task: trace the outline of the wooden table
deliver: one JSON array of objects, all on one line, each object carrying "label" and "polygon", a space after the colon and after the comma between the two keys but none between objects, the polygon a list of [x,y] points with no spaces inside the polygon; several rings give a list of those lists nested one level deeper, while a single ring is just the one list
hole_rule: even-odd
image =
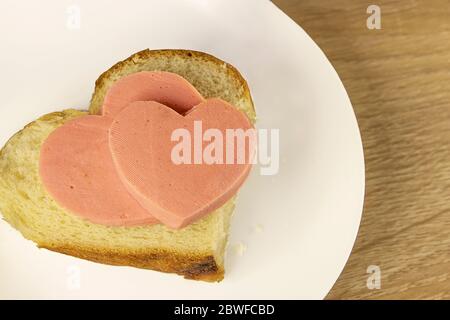
[{"label": "wooden table", "polygon": [[[329,294],[328,299],[450,299],[450,0],[374,1],[350,0],[274,0],[275,4],[303,27],[324,51],[338,72],[348,92],[358,119],[365,151],[366,171],[366,193],[363,217],[357,240],[345,269]],[[370,15],[366,11],[369,4],[377,4],[381,10],[381,29],[367,29],[366,20]],[[381,273],[381,288],[369,290],[367,284],[367,268],[372,265],[379,266]]]}]

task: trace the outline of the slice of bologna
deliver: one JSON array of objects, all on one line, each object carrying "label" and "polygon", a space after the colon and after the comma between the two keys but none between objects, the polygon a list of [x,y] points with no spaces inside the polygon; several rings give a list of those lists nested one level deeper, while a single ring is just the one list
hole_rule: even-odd
[{"label": "slice of bologna", "polygon": [[[181,228],[220,207],[235,194],[246,178],[251,168],[251,157],[254,153],[255,143],[246,143],[241,151],[245,153],[240,164],[238,160],[238,142],[234,148],[234,155],[230,156],[231,163],[227,164],[225,158],[227,145],[217,142],[214,152],[208,148],[209,143],[201,140],[203,136],[198,137],[198,125],[202,126],[201,130],[206,133],[209,128],[215,130],[207,140],[215,141],[221,134],[224,138],[228,129],[241,129],[243,133],[253,128],[247,117],[233,106],[219,99],[210,99],[194,107],[190,112],[183,116],[164,105],[156,102],[133,102],[115,117],[109,133],[110,148],[119,176],[129,192],[150,212],[160,221],[171,228]],[[182,152],[175,147],[184,140],[188,147]],[[216,156],[222,152],[222,161]],[[190,148],[197,143],[197,149]],[[200,147],[205,153],[198,153]],[[187,157],[180,161],[179,157]],[[208,161],[207,155],[212,156]]]},{"label": "slice of bologna", "polygon": [[204,100],[200,93],[186,80],[182,77],[174,73],[158,71],[144,71],[131,74],[120,79],[114,83],[108,91],[105,97],[102,108],[102,115],[106,116],[113,117],[117,114],[131,102],[140,101],[155,101],[164,104],[169,107],[182,114],[189,110],[194,106],[200,103]]},{"label": "slice of bologna", "polygon": [[66,123],[51,133],[41,147],[40,162],[40,177],[46,189],[59,205],[73,213],[92,222],[112,226],[121,226],[151,224],[159,222],[151,215],[132,197],[121,182],[118,176],[114,166],[108,144],[108,130],[112,120],[108,118],[99,116],[82,116]]}]

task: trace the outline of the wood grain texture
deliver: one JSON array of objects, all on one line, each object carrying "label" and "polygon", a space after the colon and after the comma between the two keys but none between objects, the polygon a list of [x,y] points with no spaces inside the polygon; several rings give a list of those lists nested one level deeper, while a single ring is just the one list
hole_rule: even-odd
[{"label": "wood grain texture", "polygon": [[[345,269],[329,294],[328,299],[450,299],[450,0],[387,1],[335,0],[274,0],[275,4],[304,28],[324,51],[338,72],[350,96],[358,119],[365,151],[366,171],[366,194],[363,217],[357,240]],[[366,26],[367,8],[371,3],[381,7],[382,30],[369,30]],[[369,290],[366,283],[369,276],[366,272],[369,265],[378,265],[381,269],[381,289]]]}]

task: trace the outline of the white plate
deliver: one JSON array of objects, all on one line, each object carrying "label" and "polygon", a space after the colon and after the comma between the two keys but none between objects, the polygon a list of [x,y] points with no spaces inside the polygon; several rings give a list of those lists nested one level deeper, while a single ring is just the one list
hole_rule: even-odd
[{"label": "white plate", "polygon": [[[270,2],[258,0],[109,1],[7,1],[0,3],[1,52],[0,73],[0,145],[20,128],[40,115],[68,107],[87,107],[97,75],[116,62],[143,48],[187,48],[208,52],[236,66],[249,82],[257,110],[260,128],[279,128],[281,160],[279,174],[272,176],[260,176],[257,166],[241,191],[232,225],[226,265],[226,279],[218,285],[185,280],[178,276],[131,268],[106,266],[39,249],[4,222],[0,222],[0,298],[88,298],[209,299],[271,298],[276,299],[323,298],[339,276],[351,251],[361,218],[364,192],[364,163],[362,146],[357,124],[348,96],[334,69],[321,51],[303,30]],[[240,243],[247,249],[240,256],[233,248]],[[80,9],[79,30],[75,14]]]}]

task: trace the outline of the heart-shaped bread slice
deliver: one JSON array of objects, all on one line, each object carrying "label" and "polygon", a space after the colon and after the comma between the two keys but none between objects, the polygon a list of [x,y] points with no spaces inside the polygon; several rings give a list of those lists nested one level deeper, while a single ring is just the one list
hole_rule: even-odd
[{"label": "heart-shaped bread slice", "polygon": [[[192,224],[176,232],[162,224],[131,226],[107,226],[84,219],[64,208],[57,199],[48,193],[39,174],[39,160],[43,143],[52,132],[72,120],[88,114],[77,110],[66,110],[45,115],[29,124],[10,139],[0,151],[0,209],[3,219],[29,239],[35,242],[39,247],[85,259],[106,264],[130,266],[180,274],[186,278],[207,281],[221,281],[224,275],[224,250],[226,246],[229,225],[234,206],[234,196],[225,205]],[[204,53],[187,50],[145,50],[132,55],[128,59],[119,62],[100,76],[95,85],[95,91],[90,104],[90,114],[100,115],[105,96],[109,90],[117,81],[135,72],[159,70],[175,72],[194,85],[204,97],[219,97],[246,113],[252,122],[255,118],[255,112],[247,83],[235,68],[223,61]]]},{"label": "heart-shaped bread slice", "polygon": [[[255,144],[248,140],[238,151],[238,142],[232,147],[233,153],[227,157],[232,161],[226,161],[227,151],[230,146],[225,139],[227,132],[234,133],[235,129],[245,133],[249,129],[254,129],[245,114],[221,99],[209,99],[196,106],[183,116],[161,103],[144,101],[132,103],[115,117],[110,129],[109,138],[111,152],[120,178],[127,189],[150,213],[163,223],[172,228],[180,228],[220,207],[235,194],[249,173]],[[218,161],[211,164],[205,163],[207,154]],[[187,159],[191,158],[191,165],[187,160],[180,164],[174,157],[180,157]],[[178,136],[179,141],[172,141],[175,133],[184,133],[184,137]],[[183,143],[188,145],[181,153],[177,151]],[[222,153],[223,161],[217,160],[217,152]],[[243,161],[238,163],[240,152],[244,152]],[[210,137],[203,141],[203,132]],[[218,142],[220,135],[224,138]],[[199,134],[199,124],[202,128]]]},{"label": "heart-shaped bread slice", "polygon": [[43,144],[41,150],[39,171],[42,181],[47,190],[60,205],[75,214],[96,223],[113,226],[118,225],[128,225],[153,224],[159,222],[148,213],[127,191],[119,179],[112,160],[108,145],[108,132],[112,119],[100,116],[87,115],[71,120],[52,132]]}]

